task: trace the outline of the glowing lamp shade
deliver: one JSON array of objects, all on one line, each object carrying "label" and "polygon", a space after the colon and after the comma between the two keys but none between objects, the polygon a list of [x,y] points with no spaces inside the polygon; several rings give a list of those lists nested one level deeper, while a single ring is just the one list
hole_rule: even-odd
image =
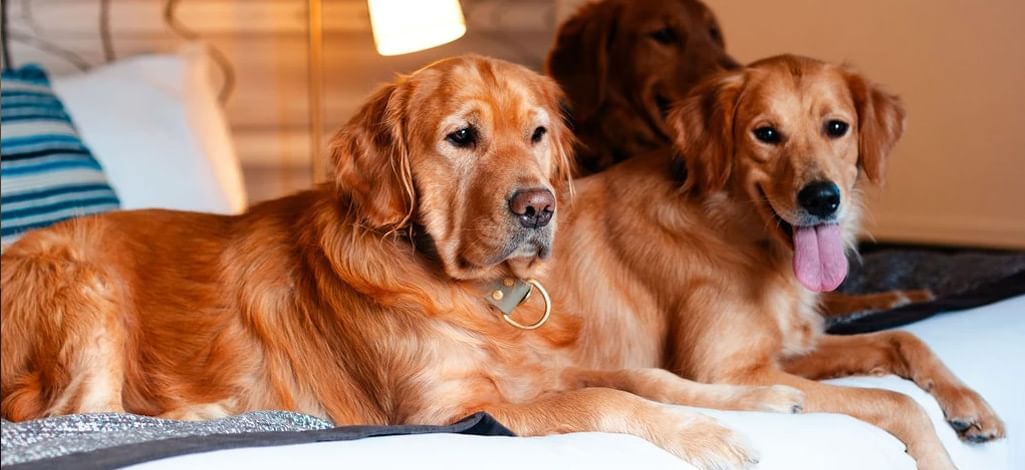
[{"label": "glowing lamp shade", "polygon": [[415,52],[447,43],[463,36],[466,30],[465,22],[459,0],[368,0],[369,11],[376,48],[380,55],[389,56]]}]

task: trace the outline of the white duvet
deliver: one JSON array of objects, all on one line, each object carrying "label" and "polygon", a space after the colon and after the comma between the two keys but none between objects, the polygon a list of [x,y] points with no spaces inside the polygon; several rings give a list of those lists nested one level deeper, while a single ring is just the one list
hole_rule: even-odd
[{"label": "white duvet", "polygon": [[[354,441],[226,450],[171,458],[143,464],[142,468],[399,468],[432,469],[475,468],[519,470],[544,468],[561,469],[671,469],[692,468],[656,447],[633,436],[596,433],[581,433],[537,438],[480,437],[456,435],[424,435],[383,437]],[[981,445],[962,444],[944,420],[936,402],[910,382],[893,377],[854,377],[830,381],[835,384],[892,389],[912,396],[928,410],[936,428],[958,467],[963,470],[1025,469],[1025,325],[1025,296],[969,311],[943,315],[903,328],[922,337],[960,378],[983,395],[1006,422],[1009,438]],[[879,429],[843,415],[823,414],[787,415],[746,412],[725,412],[700,409],[746,434],[760,453],[759,469],[859,469],[915,469],[913,461],[904,453],[903,443]]]}]

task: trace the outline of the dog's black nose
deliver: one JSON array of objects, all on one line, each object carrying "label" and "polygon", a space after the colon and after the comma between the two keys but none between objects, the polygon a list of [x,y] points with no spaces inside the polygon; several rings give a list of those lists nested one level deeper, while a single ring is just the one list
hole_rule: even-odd
[{"label": "dog's black nose", "polygon": [[734,59],[728,55],[724,55],[720,60],[720,66],[725,70],[734,70],[740,68],[741,64]]},{"label": "dog's black nose", "polygon": [[810,183],[800,190],[797,197],[799,206],[814,216],[825,218],[833,215],[837,210],[840,204],[840,189],[836,184],[830,181],[817,181]]},{"label": "dog's black nose", "polygon": [[551,220],[555,210],[556,202],[554,195],[548,189],[530,189],[517,191],[509,201],[509,206],[510,210],[519,220],[522,226],[528,228],[540,228],[546,226]]}]

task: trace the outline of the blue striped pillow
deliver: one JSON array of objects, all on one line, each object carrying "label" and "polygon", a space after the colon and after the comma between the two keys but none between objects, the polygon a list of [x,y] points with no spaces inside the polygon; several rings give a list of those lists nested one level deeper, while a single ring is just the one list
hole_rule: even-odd
[{"label": "blue striped pillow", "polygon": [[80,139],[65,109],[54,93],[44,70],[34,65],[27,65],[18,69],[3,70],[0,82],[0,193],[0,233],[2,246],[7,246],[27,230],[44,227],[65,219],[117,209],[120,204],[100,165]]}]

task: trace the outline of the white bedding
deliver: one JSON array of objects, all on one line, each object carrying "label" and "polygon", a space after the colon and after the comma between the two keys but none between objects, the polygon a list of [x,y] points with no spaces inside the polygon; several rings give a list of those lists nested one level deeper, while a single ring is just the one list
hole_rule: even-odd
[{"label": "white bedding", "polygon": [[[429,469],[476,468],[501,469],[566,468],[598,468],[677,469],[690,467],[643,440],[630,436],[595,433],[581,433],[537,438],[480,437],[453,435],[417,435],[263,448],[235,449],[176,457],[139,465],[146,469],[209,468],[406,468]],[[944,420],[936,402],[912,383],[893,377],[856,377],[830,381],[837,384],[885,388],[907,393],[926,406],[941,437],[960,470],[1007,470],[1025,468],[1025,332],[1025,297],[1019,297],[967,312],[939,316],[904,328],[921,336],[959,377],[982,394],[1006,422],[1009,439],[978,445],[962,444]],[[703,410],[746,434],[762,455],[758,469],[914,469],[914,464],[904,452],[903,444],[883,431],[849,417],[829,414],[783,415]]]}]

